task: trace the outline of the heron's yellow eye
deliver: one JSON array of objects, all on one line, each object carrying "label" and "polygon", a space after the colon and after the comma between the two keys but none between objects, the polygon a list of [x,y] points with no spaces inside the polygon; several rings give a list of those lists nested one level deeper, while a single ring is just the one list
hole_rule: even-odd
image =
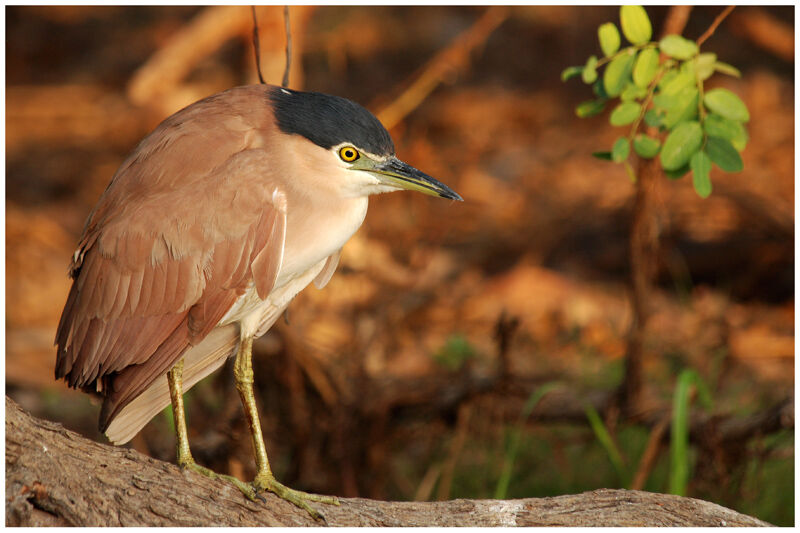
[{"label": "heron's yellow eye", "polygon": [[344,146],[339,151],[339,156],[343,161],[348,162],[352,162],[358,159],[360,156],[359,152],[352,146]]}]

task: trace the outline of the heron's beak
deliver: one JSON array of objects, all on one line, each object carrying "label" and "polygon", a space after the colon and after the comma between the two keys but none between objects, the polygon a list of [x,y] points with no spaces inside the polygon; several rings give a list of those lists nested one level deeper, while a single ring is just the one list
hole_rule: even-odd
[{"label": "heron's beak", "polygon": [[369,169],[372,174],[388,185],[403,189],[417,191],[427,195],[436,196],[459,201],[464,201],[457,193],[443,183],[394,157],[390,157],[386,160],[376,164]]}]

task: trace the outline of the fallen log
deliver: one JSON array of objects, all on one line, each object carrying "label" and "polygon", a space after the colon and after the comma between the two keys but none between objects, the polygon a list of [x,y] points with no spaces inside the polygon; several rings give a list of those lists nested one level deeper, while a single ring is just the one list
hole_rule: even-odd
[{"label": "fallen log", "polygon": [[389,502],[352,498],[342,499],[340,506],[317,505],[324,516],[324,522],[316,522],[304,511],[270,494],[265,495],[265,501],[250,502],[235,488],[222,480],[212,480],[143,455],[133,450],[92,442],[54,423],[34,418],[6,396],[6,526],[319,526],[533,526],[766,526],[770,524],[709,502],[689,498],[638,491],[603,489],[576,495],[512,500],[454,500],[442,502]]}]

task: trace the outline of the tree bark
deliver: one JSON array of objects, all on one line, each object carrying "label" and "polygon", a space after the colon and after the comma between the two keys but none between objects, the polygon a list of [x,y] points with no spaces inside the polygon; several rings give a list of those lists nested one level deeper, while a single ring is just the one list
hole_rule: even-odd
[{"label": "tree bark", "polygon": [[770,524],[709,502],[688,498],[637,491],[602,489],[577,495],[513,500],[456,500],[432,503],[414,502],[386,502],[362,499],[341,499],[341,506],[315,505],[325,516],[324,522],[316,522],[304,511],[270,494],[265,495],[265,502],[249,502],[238,490],[225,481],[209,479],[127,449],[92,442],[56,424],[32,417],[6,397],[6,526],[313,526],[517,526],[766,526]]}]

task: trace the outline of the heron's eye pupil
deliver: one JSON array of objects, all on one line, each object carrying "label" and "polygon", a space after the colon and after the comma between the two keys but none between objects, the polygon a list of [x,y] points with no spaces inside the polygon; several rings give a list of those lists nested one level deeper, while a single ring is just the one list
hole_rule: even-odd
[{"label": "heron's eye pupil", "polygon": [[343,147],[339,152],[340,158],[346,162],[352,162],[358,159],[359,155],[358,151],[352,147]]}]

